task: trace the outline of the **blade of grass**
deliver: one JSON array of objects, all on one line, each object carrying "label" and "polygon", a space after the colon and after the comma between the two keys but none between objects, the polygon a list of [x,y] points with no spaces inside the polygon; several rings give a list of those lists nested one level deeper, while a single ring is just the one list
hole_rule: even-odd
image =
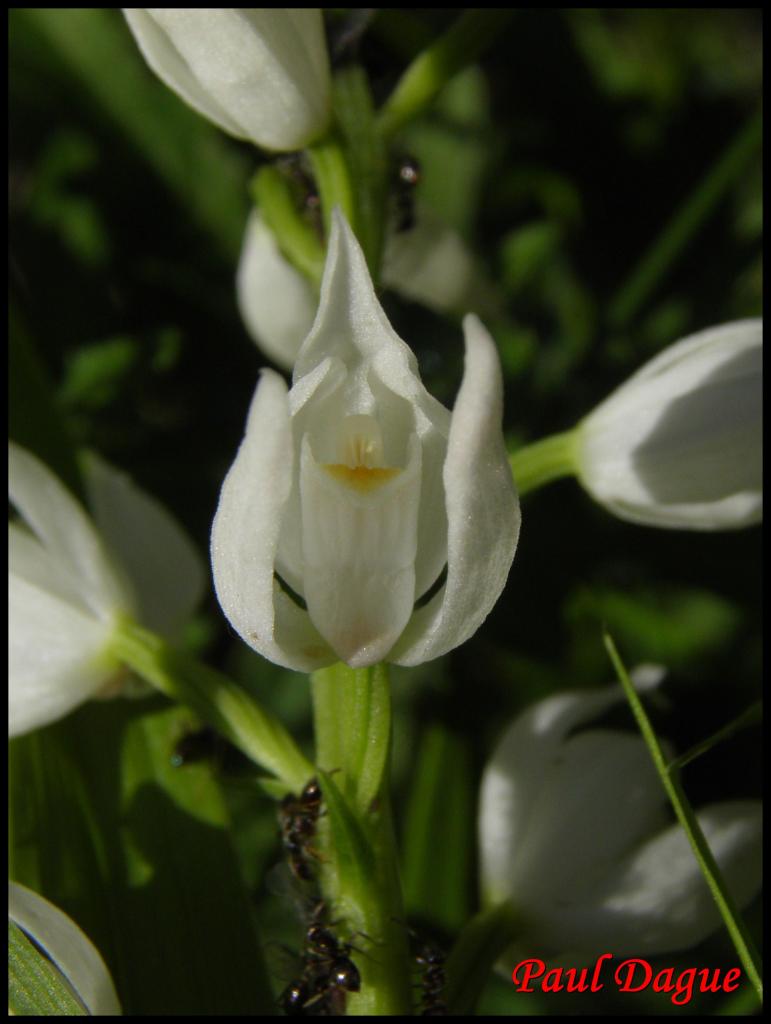
[{"label": "blade of grass", "polygon": [[713,896],[745,971],[761,1002],[763,990],[760,958],[753,941],[730,894],[701,828],[681,785],[678,766],[668,764],[662,747],[631,681],[611,636],[606,631],[603,636],[604,643],[660,778],[678,819],[691,845],[703,876]]},{"label": "blade of grass", "polygon": [[690,197],[664,228],[617,292],[609,307],[608,322],[612,328],[619,329],[627,325],[657,286],[661,279],[705,222],[727,190],[743,173],[747,163],[759,148],[762,140],[762,122],[760,112],[756,112],[746,122],[720,158],[698,185]]}]

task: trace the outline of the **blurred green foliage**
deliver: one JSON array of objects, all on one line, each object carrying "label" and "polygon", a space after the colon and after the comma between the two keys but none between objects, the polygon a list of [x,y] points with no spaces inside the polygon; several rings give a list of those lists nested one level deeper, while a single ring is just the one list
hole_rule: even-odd
[{"label": "blurred green foliage", "polygon": [[[500,314],[489,322],[506,374],[506,435],[519,443],[568,428],[654,352],[691,330],[761,312],[761,152],[751,132],[760,99],[760,11],[754,9],[533,9],[519,12],[481,62],[452,81],[431,111],[404,130],[395,151],[418,156],[423,168],[419,197],[456,227],[475,251],[500,293]],[[235,310],[233,274],[248,206],[247,182],[265,156],[224,136],[170,94],[144,65],[117,9],[13,9],[10,13],[10,200],[11,436],[42,454],[74,488],[76,445],[89,445],[129,471],[184,522],[204,553],[221,483],[241,435],[258,368],[266,361],[248,338]],[[527,499],[522,535],[506,592],[477,637],[439,662],[394,673],[395,812],[405,860],[409,910],[443,942],[475,906],[475,787],[486,757],[506,721],[529,703],[559,688],[590,687],[611,682],[612,674],[602,646],[602,625],[615,635],[626,662],[661,661],[671,672],[656,726],[683,751],[739,713],[759,696],[760,628],[758,531],[711,535],[655,531],[612,520],[566,480]],[[30,858],[16,856],[17,876],[60,904],[91,933],[115,975],[127,1011],[215,1012],[213,992],[273,1012],[262,990],[249,906],[271,941],[297,942],[298,927],[275,892],[274,867],[281,861],[274,807],[248,775],[234,777],[215,759],[177,770],[178,780],[166,768],[184,714],[165,717],[157,701],[116,710],[101,704],[29,739],[14,742],[16,781],[31,780],[34,799],[21,819]],[[204,656],[251,687],[310,748],[310,705],[305,677],[263,662],[230,634],[211,594],[194,631]],[[381,9],[360,42],[376,101],[383,99],[410,58],[446,27],[456,13],[447,9]],[[428,389],[451,406],[461,373],[460,326],[389,294],[383,300],[397,332],[415,348]],[[698,800],[749,795],[760,775],[755,733],[748,731],[686,769],[685,781]],[[496,1015],[584,1013],[590,1008],[575,996],[513,996],[508,982],[492,980],[479,1010]],[[604,993],[591,1012],[629,1014],[663,1011],[656,996]],[[699,950],[667,958],[682,965],[734,963],[731,947],[718,933]],[[153,957],[191,958],[160,1003]],[[682,1012],[749,1012],[732,1000],[701,996]],[[228,962],[220,947],[200,943],[235,928],[240,952]],[[695,214],[682,216],[716,168],[729,166]],[[673,223],[680,231],[676,248],[661,256],[661,239]],[[108,783],[126,785],[121,804],[109,803]],[[128,814],[110,834],[108,806]],[[634,285],[622,319],[610,313]],[[201,949],[220,948],[220,955],[203,963]],[[200,975],[212,981],[212,993],[201,995]],[[136,746],[154,751],[144,768]],[[162,840],[153,830],[172,827],[174,835]]]}]

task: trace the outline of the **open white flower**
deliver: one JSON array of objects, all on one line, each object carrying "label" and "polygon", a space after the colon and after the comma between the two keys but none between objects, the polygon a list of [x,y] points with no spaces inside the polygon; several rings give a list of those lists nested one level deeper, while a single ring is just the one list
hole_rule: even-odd
[{"label": "open white flower", "polygon": [[[703,940],[722,923],[683,829],[667,815],[667,799],[644,742],[637,736],[607,729],[576,731],[619,699],[619,689],[560,695],[539,702],[517,718],[505,732],[483,775],[480,808],[481,873],[483,896],[488,905],[510,900],[522,929],[521,946],[555,955],[570,952],[593,954],[610,950],[616,955],[641,955],[685,949]],[[761,804],[756,800],[716,803],[701,810],[697,818],[737,902],[744,906],[758,893],[761,877]]]},{"label": "open white flower", "polygon": [[212,562],[218,599],[232,625],[250,646],[279,664],[305,672],[341,659],[354,667],[370,665],[385,659],[409,666],[440,655],[469,638],[491,610],[505,583],[519,533],[519,511],[502,437],[502,379],[494,343],[475,316],[465,318],[466,370],[452,417],[422,386],[413,353],[395,334],[377,300],[361,249],[340,212],[335,213],[317,318],[297,358],[291,392],[276,373],[264,371],[253,400],[242,445],[224,483],[212,531]]},{"label": "open white flower", "polygon": [[762,320],[750,319],[708,329],[674,343],[638,371],[578,425],[575,438],[575,456],[579,480],[592,496],[620,518],[648,525],[701,530],[732,529],[751,525],[762,520]]},{"label": "open white flower", "polygon": [[129,26],[147,63],[162,81],[194,109],[232,135],[269,150],[288,151],[300,149],[322,135],[328,125],[331,113],[329,64],[320,9],[123,9]]},{"label": "open white flower", "polygon": [[60,909],[29,889],[14,882],[9,882],[9,919],[25,932],[43,952],[69,985],[88,1015],[121,1015],[121,1008],[110,974],[99,952],[80,928]]},{"label": "open white flower", "polygon": [[186,619],[201,596],[204,578],[199,558],[180,528],[158,503],[135,487],[128,478],[93,455],[87,462],[87,487],[95,523],[41,460],[14,443],[9,443],[9,498],[21,518],[9,524],[9,734],[16,735],[56,720],[87,699],[113,687],[119,667],[108,648],[115,623],[128,615],[159,632],[173,633]]}]

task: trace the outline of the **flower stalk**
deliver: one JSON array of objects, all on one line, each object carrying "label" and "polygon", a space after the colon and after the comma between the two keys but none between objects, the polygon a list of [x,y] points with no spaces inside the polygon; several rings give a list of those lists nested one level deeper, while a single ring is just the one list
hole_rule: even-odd
[{"label": "flower stalk", "polygon": [[325,898],[346,923],[355,946],[362,946],[356,962],[362,977],[361,991],[348,996],[348,1013],[359,1015],[397,1015],[410,1013],[411,1007],[407,933],[402,921],[403,909],[398,860],[389,796],[390,732],[391,715],[388,670],[383,663],[367,669],[353,669],[340,663],[311,675],[318,762],[328,770],[322,782],[328,814],[318,830],[322,859],[319,875]]},{"label": "flower stalk", "polygon": [[511,467],[518,493],[522,496],[558,479],[575,474],[575,431],[567,431],[547,437],[524,447],[513,453],[510,457]]}]

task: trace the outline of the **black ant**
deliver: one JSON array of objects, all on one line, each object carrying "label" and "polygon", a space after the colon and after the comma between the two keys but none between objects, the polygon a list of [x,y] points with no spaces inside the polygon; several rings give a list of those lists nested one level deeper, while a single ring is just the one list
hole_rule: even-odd
[{"label": "black ant", "polygon": [[422,1007],[421,1015],[447,1015],[447,1005],[442,997],[446,981],[444,965],[445,961],[444,954],[434,946],[426,943],[415,957],[417,963],[421,968]]},{"label": "black ant", "polygon": [[[414,960],[420,969],[420,980],[419,985],[421,992],[420,1015],[448,1015],[447,1006],[443,996],[443,992],[446,983],[445,962],[445,954],[437,947],[429,943],[423,943],[419,948]],[[404,922],[396,918],[392,919],[404,926],[413,940],[420,941],[417,933]]]},{"label": "black ant", "polygon": [[311,881],[314,875],[307,860],[307,854],[319,856],[308,843],[315,833],[322,800],[322,792],[318,782],[314,777],[306,785],[299,796],[288,794],[281,801],[279,812],[282,840],[291,871],[295,877],[302,881]]},{"label": "black ant", "polygon": [[306,932],[302,975],[285,989],[280,999],[281,1005],[287,1015],[341,1015],[345,1008],[345,993],[350,992],[359,992],[361,984],[360,973],[349,955],[353,948],[349,943],[341,943],[330,929],[320,924],[325,908],[323,902],[319,902],[313,912],[311,920]]},{"label": "black ant", "polygon": [[402,232],[412,230],[415,225],[414,190],[421,180],[421,168],[419,162],[414,157],[406,156],[400,162],[398,167],[395,193],[397,220],[395,231]]},{"label": "black ant", "polygon": [[316,183],[306,158],[299,154],[292,154],[278,157],[275,162],[278,169],[289,182],[293,193],[295,203],[300,210],[303,216],[319,237],[323,239],[320,198]]}]

